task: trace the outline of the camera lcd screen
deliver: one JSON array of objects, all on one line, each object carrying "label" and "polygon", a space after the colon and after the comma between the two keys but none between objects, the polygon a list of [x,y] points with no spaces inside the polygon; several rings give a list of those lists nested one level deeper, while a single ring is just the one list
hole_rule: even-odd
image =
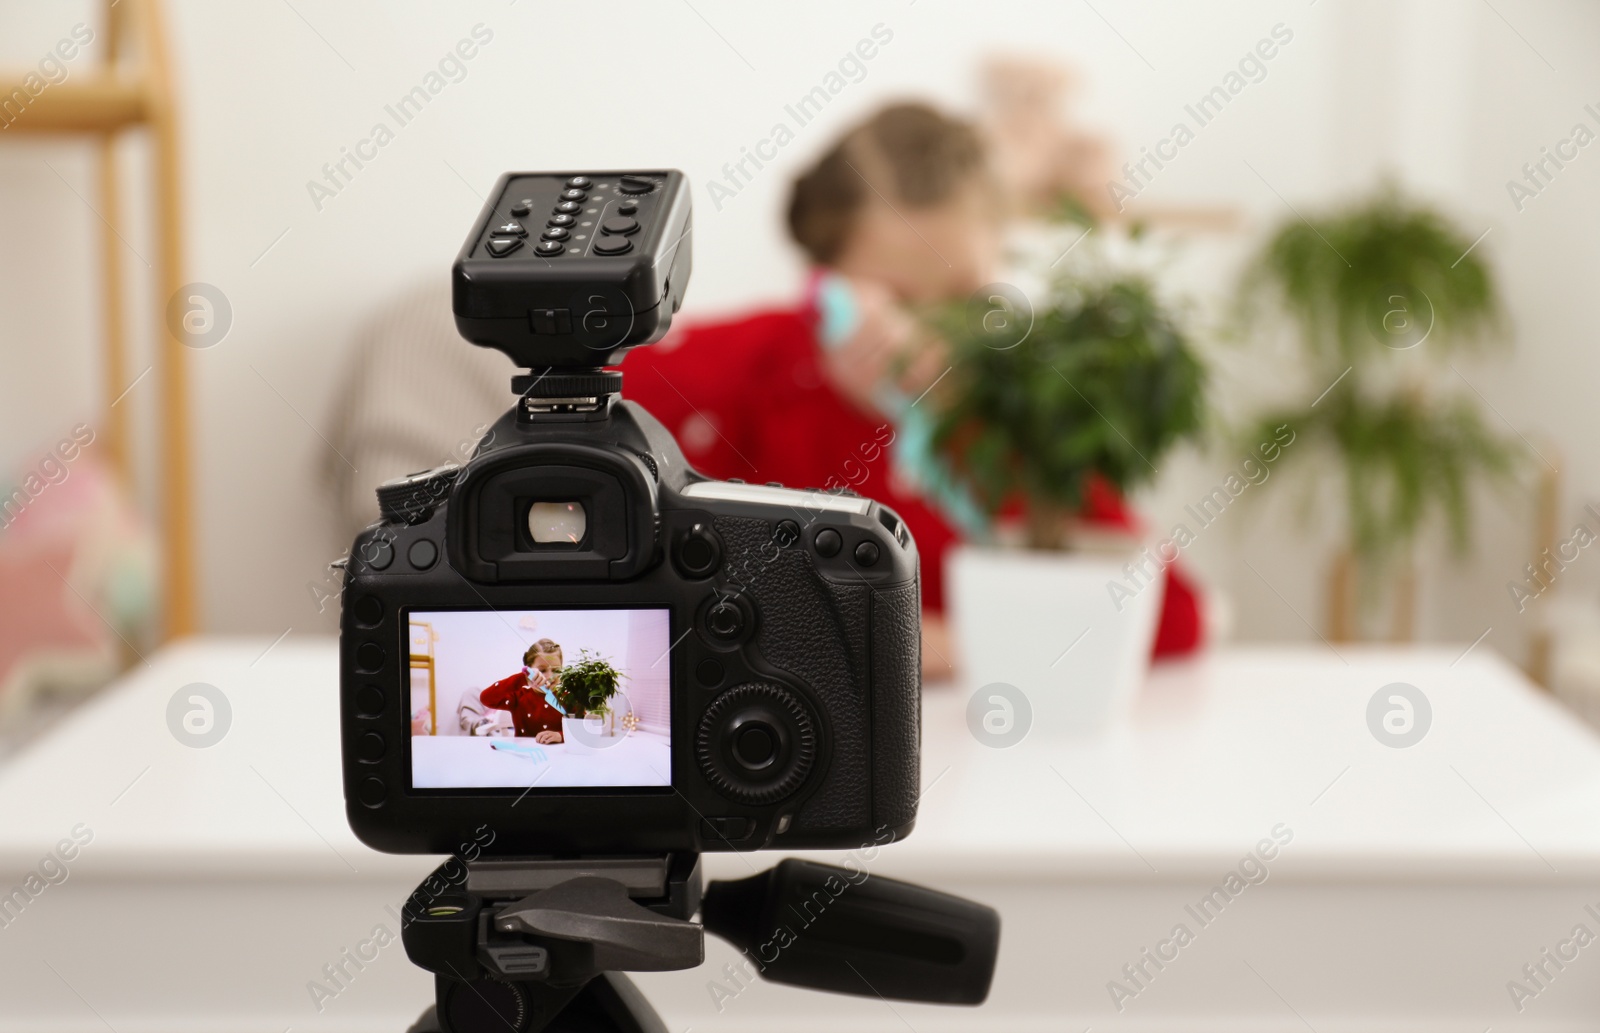
[{"label": "camera lcd screen", "polygon": [[414,789],[564,789],[590,787],[666,787],[671,785],[670,696],[670,611],[663,607],[622,609],[413,611],[409,613],[411,778]]}]

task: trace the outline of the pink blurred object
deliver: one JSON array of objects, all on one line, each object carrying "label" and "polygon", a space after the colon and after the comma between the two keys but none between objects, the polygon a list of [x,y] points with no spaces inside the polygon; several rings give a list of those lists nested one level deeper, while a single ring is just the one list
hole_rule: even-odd
[{"label": "pink blurred object", "polygon": [[1106,217],[1115,210],[1105,185],[1111,180],[1111,148],[1104,136],[1083,128],[1071,112],[1082,83],[1072,68],[1046,59],[1001,54],[985,61],[980,74],[980,120],[990,141],[993,168],[1004,182],[1009,196],[1025,213],[1048,215],[1059,211],[1063,198],[1070,198],[1094,217]]},{"label": "pink blurred object", "polygon": [[61,462],[53,453],[35,467],[19,472],[15,486],[0,495],[0,715],[13,716],[29,707],[41,693],[81,694],[107,682],[136,652],[137,644],[148,635],[153,597],[153,542],[114,477],[94,456],[75,450],[70,462]]}]

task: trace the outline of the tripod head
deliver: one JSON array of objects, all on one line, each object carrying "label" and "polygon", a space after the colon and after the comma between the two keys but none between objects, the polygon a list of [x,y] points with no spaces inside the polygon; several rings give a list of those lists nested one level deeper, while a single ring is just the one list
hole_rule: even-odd
[{"label": "tripod head", "polygon": [[436,1007],[413,1031],[539,1033],[563,1016],[562,1027],[625,1031],[655,1029],[649,1007],[620,972],[692,969],[704,959],[704,933],[709,931],[740,948],[761,976],[770,981],[840,993],[947,1004],[980,1004],[988,994],[998,945],[999,919],[992,909],[950,895],[854,869],[793,859],[745,880],[711,883],[702,896],[698,854],[576,860],[490,859],[444,865],[408,900],[402,939],[412,961],[436,975]]}]

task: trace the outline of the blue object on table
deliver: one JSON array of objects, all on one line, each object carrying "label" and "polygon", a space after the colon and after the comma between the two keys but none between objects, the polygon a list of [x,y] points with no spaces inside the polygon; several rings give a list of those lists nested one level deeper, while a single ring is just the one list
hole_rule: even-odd
[{"label": "blue object on table", "polygon": [[491,749],[505,751],[538,762],[547,762],[549,758],[545,750],[538,746],[522,746],[491,739]]}]

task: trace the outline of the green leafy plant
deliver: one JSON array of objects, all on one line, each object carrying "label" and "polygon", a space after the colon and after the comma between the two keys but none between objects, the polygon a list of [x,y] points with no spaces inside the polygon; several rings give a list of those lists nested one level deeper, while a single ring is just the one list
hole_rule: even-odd
[{"label": "green leafy plant", "polygon": [[583,649],[577,662],[560,668],[558,683],[552,691],[569,716],[580,718],[590,715],[603,715],[608,711],[609,702],[618,691],[622,680],[627,676],[613,667],[606,658]]},{"label": "green leafy plant", "polygon": [[[1134,274],[1103,273],[1092,276],[1064,275],[1053,280],[1045,304],[1033,313],[1031,329],[998,335],[985,310],[991,299],[944,313],[938,322],[954,371],[929,399],[934,409],[933,445],[991,517],[1020,500],[1028,515],[1029,544],[1036,548],[1062,548],[1067,516],[1081,508],[1090,478],[1099,477],[1122,491],[1153,477],[1157,463],[1175,443],[1197,435],[1203,423],[1205,370],[1173,315],[1160,303],[1149,280]],[[1007,311],[1020,322],[1027,314]]]},{"label": "green leafy plant", "polygon": [[1499,303],[1489,271],[1472,248],[1473,243],[1438,212],[1407,201],[1393,185],[1383,185],[1374,195],[1349,207],[1312,220],[1287,218],[1247,269],[1241,294],[1246,315],[1256,322],[1275,311],[1293,321],[1307,357],[1336,375],[1348,366],[1415,346],[1413,327],[1441,353],[1494,339],[1501,326]]},{"label": "green leafy plant", "polygon": [[1489,429],[1475,400],[1448,382],[1462,378],[1449,359],[1462,349],[1503,342],[1501,312],[1491,275],[1470,238],[1437,212],[1404,199],[1392,185],[1351,206],[1310,220],[1287,219],[1246,270],[1239,295],[1246,326],[1261,334],[1286,321],[1292,328],[1318,398],[1308,404],[1281,407],[1260,417],[1258,429],[1288,424],[1306,444],[1295,447],[1293,464],[1324,462],[1331,453],[1342,473],[1346,536],[1357,570],[1369,578],[1408,552],[1430,521],[1442,520],[1458,553],[1471,542],[1471,487],[1477,479],[1500,480],[1510,473],[1520,452],[1513,441]]}]

